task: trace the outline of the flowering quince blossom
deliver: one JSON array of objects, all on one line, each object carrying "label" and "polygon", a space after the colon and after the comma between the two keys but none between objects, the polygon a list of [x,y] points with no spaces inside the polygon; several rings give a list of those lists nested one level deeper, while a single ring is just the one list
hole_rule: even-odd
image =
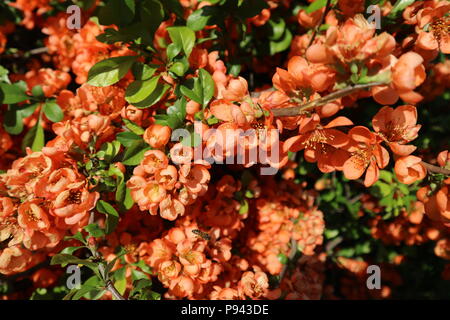
[{"label": "flowering quince blossom", "polygon": [[343,166],[343,172],[346,178],[351,179],[357,179],[363,175],[366,172],[364,183],[366,187],[373,185],[379,178],[379,169],[386,167],[389,161],[389,154],[387,150],[380,145],[381,140],[378,136],[371,132],[367,128],[360,126],[356,126],[350,130],[348,134],[352,141],[347,149],[351,154],[350,158],[346,160]]},{"label": "flowering quince blossom", "polygon": [[[175,0],[125,1],[129,9],[116,14],[119,0],[86,1],[72,15],[63,1],[35,0],[9,0],[0,4],[0,271],[0,300],[49,298],[123,300],[187,299],[191,300],[358,299],[383,299],[409,297],[445,298],[450,288],[450,167],[448,109],[450,82],[450,2],[442,0],[412,1],[382,1],[371,7],[367,1],[292,1],[288,0],[220,1]],[[68,289],[68,265],[82,267],[81,291]],[[381,267],[381,286],[371,289],[367,277],[373,264]]]}]

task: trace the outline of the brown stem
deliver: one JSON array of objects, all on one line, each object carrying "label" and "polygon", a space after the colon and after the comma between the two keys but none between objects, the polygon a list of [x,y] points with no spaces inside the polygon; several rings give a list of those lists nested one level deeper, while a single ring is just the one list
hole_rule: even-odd
[{"label": "brown stem", "polygon": [[[112,282],[108,277],[108,276],[105,272],[105,268],[103,264],[99,262],[98,267],[98,268],[100,275],[103,279],[102,279],[106,284],[105,289],[109,291],[116,300],[128,300],[122,296],[117,290]],[[102,257],[98,251],[97,252],[96,244],[91,244],[90,243],[89,248],[92,254],[95,259],[101,259]],[[94,222],[94,212],[92,211],[90,215],[89,224],[90,224]]]},{"label": "brown stem", "polygon": [[440,167],[432,165],[423,161],[420,163],[426,168],[429,173],[434,173],[441,174],[445,175],[450,176],[450,170]]},{"label": "brown stem", "polygon": [[[320,21],[316,26],[314,29],[312,36],[306,48],[309,48],[313,43],[321,25],[322,25],[325,18],[328,12],[331,8],[330,3],[332,1],[328,0],[327,0],[324,11],[322,14]],[[305,52],[306,54],[306,51]]]},{"label": "brown stem", "polygon": [[343,89],[333,92],[328,95],[312,101],[310,101],[302,105],[286,108],[280,108],[271,110],[275,117],[280,117],[295,116],[299,115],[308,110],[316,107],[321,106],[345,96],[347,96],[360,90],[367,89],[374,86],[385,85],[387,84],[383,82],[372,82],[365,84],[359,84],[347,87]]},{"label": "brown stem", "polygon": [[297,252],[297,244],[295,239],[291,238],[291,243],[290,241],[291,247],[287,263],[284,265],[280,274],[278,285],[278,287],[281,283],[283,279],[286,274],[288,266],[289,261],[293,260]]},{"label": "brown stem", "polygon": [[42,47],[38,48],[32,49],[28,51],[20,51],[10,54],[1,56],[4,58],[17,58],[24,57],[28,55],[36,55],[49,52],[47,47]]}]

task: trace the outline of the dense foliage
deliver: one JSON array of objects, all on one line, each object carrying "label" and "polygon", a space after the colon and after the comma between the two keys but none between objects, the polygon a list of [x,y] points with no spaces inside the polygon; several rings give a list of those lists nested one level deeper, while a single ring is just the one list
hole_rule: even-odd
[{"label": "dense foliage", "polygon": [[[333,299],[450,298],[450,57],[450,1],[376,0],[207,0],[2,0],[0,8],[0,299]],[[367,285],[369,265],[381,267],[381,287],[373,288]],[[81,283],[73,288],[72,264],[80,267]]]}]

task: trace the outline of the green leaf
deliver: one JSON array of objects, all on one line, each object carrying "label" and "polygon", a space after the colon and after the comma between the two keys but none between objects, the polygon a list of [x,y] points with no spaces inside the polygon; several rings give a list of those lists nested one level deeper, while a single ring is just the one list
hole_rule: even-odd
[{"label": "green leaf", "polygon": [[33,104],[32,104],[21,106],[16,109],[21,115],[22,118],[26,118],[32,115],[36,109],[40,104],[41,103],[35,103]]},{"label": "green leaf", "polygon": [[150,34],[152,39],[155,32],[158,28],[161,23],[164,19],[164,11],[162,5],[160,1],[154,0],[143,0],[141,3],[141,9],[139,10],[140,14],[141,21],[144,26],[149,34]]},{"label": "green leaf", "polygon": [[97,63],[89,70],[88,77],[88,84],[95,86],[102,87],[111,85],[117,82],[125,76],[133,64],[136,58],[135,56],[123,56],[121,57],[115,57],[103,60]]},{"label": "green leaf", "polygon": [[86,245],[87,243],[83,236],[84,235],[80,232],[77,232],[75,235],[71,236],[67,236],[63,239],[67,241],[68,240],[74,239],[77,240]]},{"label": "green leaf", "polygon": [[126,183],[122,181],[123,182],[119,183],[117,189],[115,197],[116,201],[120,204],[122,212],[128,210],[133,206],[134,202],[133,198],[131,196],[130,190],[126,185]]},{"label": "green leaf", "polygon": [[132,132],[121,132],[117,134],[116,139],[125,147],[129,147],[134,143],[143,141],[142,137]]},{"label": "green leaf", "polygon": [[205,108],[214,95],[215,87],[214,80],[213,80],[211,75],[205,70],[200,68],[199,73],[199,79],[201,84],[202,90],[202,102],[203,108]]},{"label": "green leaf", "polygon": [[317,0],[313,2],[306,8],[305,12],[309,14],[322,8],[326,6],[327,0]]},{"label": "green leaf", "polygon": [[25,101],[25,100],[29,99],[29,97],[26,93],[26,89],[25,89],[18,83],[11,84],[5,83],[0,83],[0,104],[13,104]]},{"label": "green leaf", "polygon": [[137,124],[132,121],[125,118],[122,118],[122,120],[125,124],[126,127],[132,132],[138,135],[143,135],[145,131],[142,127],[138,126]]},{"label": "green leaf", "polygon": [[132,73],[136,80],[147,80],[151,78],[153,76],[157,69],[157,67],[150,66],[150,65],[139,62],[135,62],[132,67]]},{"label": "green leaf", "polygon": [[130,84],[126,90],[125,97],[126,101],[132,104],[138,103],[143,101],[147,98],[154,92],[160,78],[160,76],[156,76],[151,78],[147,80],[137,80]]},{"label": "green leaf", "polygon": [[102,25],[110,25],[114,24],[119,26],[123,26],[129,24],[133,20],[135,13],[135,4],[134,0],[109,0],[104,7],[101,8],[98,15],[99,21]]},{"label": "green leaf", "polygon": [[100,199],[97,203],[96,208],[99,212],[107,215],[106,226],[106,234],[108,234],[112,233],[115,229],[119,221],[119,215],[116,209],[113,207],[108,203]]},{"label": "green leaf", "polygon": [[248,213],[249,207],[248,201],[245,199],[243,199],[241,203],[240,209],[239,210],[239,214],[243,214],[241,215]]},{"label": "green leaf", "polygon": [[38,85],[37,85],[32,88],[32,95],[36,98],[41,100],[45,99],[45,95],[42,86]]},{"label": "green leaf", "polygon": [[189,67],[184,64],[185,63],[180,62],[176,62],[170,67],[169,71],[174,73],[176,75],[180,77],[182,77],[188,69]]},{"label": "green leaf", "polygon": [[99,227],[99,225],[95,223],[91,223],[93,224],[89,224],[83,228],[88,232],[90,236],[95,237],[102,237],[105,235],[105,231]]},{"label": "green leaf", "polygon": [[44,129],[43,128],[41,124],[41,119],[39,119],[39,120],[33,128],[35,128],[35,130],[32,129],[28,132],[34,132],[34,137],[32,141],[31,147],[32,151],[39,151],[44,147],[45,143]]},{"label": "green leaf", "polygon": [[169,60],[169,61],[173,61],[174,58],[180,53],[182,48],[176,44],[174,43],[172,43],[168,45],[166,50],[167,56]]},{"label": "green leaf", "polygon": [[130,147],[126,148],[122,161],[124,165],[134,166],[139,165],[142,160],[144,157],[144,153],[151,148],[146,143],[142,142],[134,142]]},{"label": "green leaf", "polygon": [[45,103],[43,107],[43,111],[45,115],[50,121],[55,122],[59,122],[63,120],[64,116],[64,114],[62,110],[58,104],[54,100],[50,100]]},{"label": "green leaf", "polygon": [[265,9],[269,8],[269,7],[268,3],[264,0],[242,0],[244,1],[240,1],[238,10],[236,11],[236,15],[242,19],[245,19],[253,17],[261,13],[262,10]]},{"label": "green leaf", "polygon": [[187,22],[187,26],[194,31],[199,31],[203,29],[207,25],[211,25],[216,24],[215,21],[221,9],[217,6],[205,6],[195,11],[188,17]]},{"label": "green leaf", "polygon": [[99,287],[97,286],[92,286],[83,284],[81,288],[72,296],[71,300],[78,300],[84,296],[85,295],[93,291],[99,291]]},{"label": "green leaf", "polygon": [[276,41],[280,39],[283,35],[286,28],[286,24],[284,19],[277,17],[279,18],[272,19],[268,21],[268,27],[270,27],[270,34],[269,39],[273,41]]},{"label": "green leaf", "polygon": [[178,26],[174,27],[168,27],[167,29],[172,42],[180,48],[182,48],[186,56],[189,57],[195,44],[195,35],[194,31],[193,31],[187,27],[181,26]]},{"label": "green leaf", "polygon": [[289,260],[287,256],[285,254],[281,253],[279,255],[278,253],[278,257],[277,255],[279,261],[283,264],[287,264]]},{"label": "green leaf", "polygon": [[158,82],[155,89],[147,98],[140,102],[137,102],[133,104],[136,108],[143,109],[148,108],[154,105],[159,102],[170,88],[170,86],[166,84],[162,84],[161,82]]},{"label": "green leaf", "polygon": [[124,267],[119,269],[114,272],[114,278],[115,280],[114,285],[117,290],[121,295],[124,294],[124,293],[126,289],[126,268]]},{"label": "green leaf", "polygon": [[394,5],[388,16],[390,17],[388,18],[394,18],[399,14],[407,7],[416,1],[414,0],[397,0],[397,1]]},{"label": "green leaf", "polygon": [[76,251],[79,249],[84,248],[86,247],[84,246],[71,246],[73,247],[68,247],[64,248],[61,252],[63,254],[67,254],[71,255]]},{"label": "green leaf", "polygon": [[278,41],[270,41],[270,54],[273,55],[280,52],[287,50],[290,46],[293,38],[292,33],[288,30],[290,29],[286,29],[283,37],[282,40]]},{"label": "green leaf", "polygon": [[52,258],[50,262],[51,265],[60,265],[63,267],[67,266],[69,264],[83,265],[88,267],[92,269],[93,270],[97,270],[97,264],[93,262],[81,259],[69,254],[57,254],[52,257]]},{"label": "green leaf", "polygon": [[10,134],[16,135],[20,134],[23,130],[24,125],[23,124],[22,114],[16,110],[7,110],[5,114],[4,119],[3,126],[6,131]]},{"label": "green leaf", "polygon": [[149,280],[151,286],[151,279],[150,281],[148,275],[140,271],[133,269],[131,269],[132,281],[140,280],[144,279]]}]

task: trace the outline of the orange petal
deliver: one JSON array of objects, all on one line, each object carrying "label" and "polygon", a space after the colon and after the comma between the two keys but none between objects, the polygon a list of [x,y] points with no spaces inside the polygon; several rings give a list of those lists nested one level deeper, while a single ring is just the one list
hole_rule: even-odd
[{"label": "orange petal", "polygon": [[371,162],[367,169],[365,177],[364,182],[365,187],[369,187],[371,186],[378,180],[379,176],[379,170],[375,162],[376,161],[371,161]]},{"label": "orange petal", "polygon": [[343,166],[343,171],[344,175],[347,179],[354,180],[360,178],[363,174],[365,170],[365,167],[361,164],[360,160],[357,156],[353,156],[346,160]]}]

